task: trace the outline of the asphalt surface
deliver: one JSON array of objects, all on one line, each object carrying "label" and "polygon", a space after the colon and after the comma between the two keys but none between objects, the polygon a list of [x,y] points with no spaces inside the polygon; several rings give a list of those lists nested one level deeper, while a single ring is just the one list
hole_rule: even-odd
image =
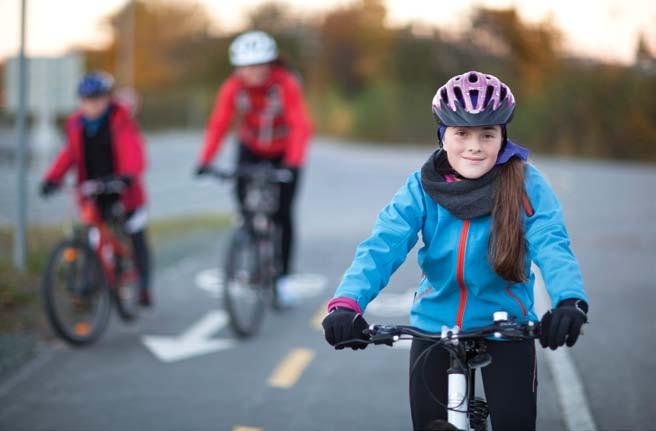
[{"label": "asphalt surface", "polygon": [[[376,215],[412,171],[418,168],[431,150],[423,148],[398,149],[345,145],[322,139],[312,149],[310,163],[304,175],[298,211],[300,229],[296,271],[325,277],[325,289],[303,301],[299,308],[282,313],[269,313],[258,337],[221,351],[170,363],[162,362],[142,344],[142,335],[179,335],[222,302],[197,286],[197,273],[220,266],[227,231],[187,235],[157,251],[156,307],[130,326],[114,317],[106,334],[98,343],[86,349],[74,349],[54,342],[28,364],[0,382],[0,430],[103,430],[107,429],[218,430],[315,430],[398,430],[410,428],[407,394],[408,350],[402,348],[372,347],[360,352],[330,350],[316,326],[316,319],[351,259],[357,242],[365,238]],[[656,229],[652,221],[656,213],[656,169],[648,165],[537,158],[536,163],[549,177],[563,203],[575,253],[579,258],[591,300],[591,324],[572,352],[598,430],[656,429],[653,410],[656,366],[651,353],[656,331],[652,310],[655,298]],[[148,178],[153,218],[204,212],[225,212],[233,208],[229,189],[209,181],[197,183],[190,176],[201,135],[179,133],[153,136],[149,141],[151,168]],[[565,429],[557,392],[545,360],[545,353],[540,349],[539,364],[538,429]],[[420,275],[413,252],[382,295],[393,299],[416,286]],[[287,388],[272,387],[271,377],[297,348],[307,355],[297,379]],[[44,204],[32,196],[30,215],[33,221],[60,221],[68,211],[63,196]],[[366,316],[371,321],[407,322],[398,308],[390,307],[384,316],[371,309]],[[11,169],[0,170],[0,197],[9,200],[13,189]],[[233,338],[226,327],[212,335],[217,339]],[[11,211],[2,205],[0,221],[12,219]],[[37,184],[37,175],[31,175],[31,185]],[[220,163],[229,163],[229,152]]]}]

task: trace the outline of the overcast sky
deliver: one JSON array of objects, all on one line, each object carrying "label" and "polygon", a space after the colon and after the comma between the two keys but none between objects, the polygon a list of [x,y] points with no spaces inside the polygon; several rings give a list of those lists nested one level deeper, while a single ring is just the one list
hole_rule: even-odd
[{"label": "overcast sky", "polygon": [[[549,16],[565,36],[565,47],[568,51],[611,61],[632,62],[639,32],[645,33],[652,49],[656,52],[656,0],[552,0],[548,1],[522,0],[385,0],[388,10],[389,25],[397,25],[417,21],[435,25],[442,29],[457,30],[466,26],[468,14],[474,5],[480,4],[497,7],[515,5],[524,19],[537,22]],[[125,4],[128,0],[28,0],[28,26],[27,39],[28,53],[32,55],[55,55],[65,52],[71,45],[103,46],[109,39],[108,30],[101,25],[102,18],[115,11]],[[233,31],[244,25],[244,17],[249,10],[266,0],[198,0],[211,14],[217,29]],[[20,0],[0,0],[0,61],[16,53],[18,48]],[[312,0],[282,0],[296,11],[307,13],[352,2],[352,0]]]}]

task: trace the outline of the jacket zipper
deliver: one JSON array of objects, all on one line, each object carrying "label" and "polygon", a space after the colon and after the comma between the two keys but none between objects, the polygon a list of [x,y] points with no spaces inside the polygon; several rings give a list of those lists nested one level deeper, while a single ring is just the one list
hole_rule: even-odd
[{"label": "jacket zipper", "polygon": [[515,295],[515,294],[511,292],[510,287],[511,286],[507,286],[506,289],[507,294],[516,301],[519,305],[522,311],[523,316],[526,317],[527,315],[527,311],[524,305],[520,299],[520,298]]},{"label": "jacket zipper", "polygon": [[470,224],[470,220],[464,220],[459,242],[457,266],[457,280],[460,290],[460,297],[458,310],[457,314],[456,325],[461,328],[467,299],[467,293],[466,286],[464,282],[464,269],[466,246]]}]

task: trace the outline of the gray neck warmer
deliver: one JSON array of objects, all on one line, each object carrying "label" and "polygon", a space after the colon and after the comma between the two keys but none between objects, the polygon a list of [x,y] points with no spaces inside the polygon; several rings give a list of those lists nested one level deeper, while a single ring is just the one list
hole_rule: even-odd
[{"label": "gray neck warmer", "polygon": [[496,182],[500,169],[499,164],[480,178],[473,180],[464,179],[456,182],[447,183],[443,175],[455,173],[448,162],[446,151],[439,149],[433,152],[421,169],[421,182],[424,189],[435,202],[444,207],[457,218],[465,220],[489,215],[492,211]]}]

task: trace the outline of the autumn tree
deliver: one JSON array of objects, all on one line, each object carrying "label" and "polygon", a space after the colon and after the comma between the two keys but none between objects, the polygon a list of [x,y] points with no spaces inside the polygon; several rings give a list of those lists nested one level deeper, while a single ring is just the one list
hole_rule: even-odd
[{"label": "autumn tree", "polygon": [[381,0],[362,0],[346,7],[328,12],[321,26],[322,56],[325,71],[332,77],[344,93],[351,96],[364,88],[367,81],[384,75],[390,39],[390,32],[385,26],[386,10]]},{"label": "autumn tree", "polygon": [[542,91],[547,77],[556,71],[559,63],[559,56],[558,49],[560,41],[560,35],[549,20],[534,25],[528,24],[521,20],[516,9],[497,9],[481,8],[475,11],[470,34],[473,42],[478,44],[481,49],[490,51],[495,54],[509,59],[523,91],[527,95],[535,95]]},{"label": "autumn tree", "polygon": [[136,87],[145,90],[161,88],[183,80],[190,69],[190,62],[197,60],[203,53],[193,49],[193,43],[206,40],[210,21],[204,9],[196,4],[180,4],[172,1],[158,0],[139,0],[133,2],[129,2],[117,13],[109,17],[107,21],[111,28],[114,38],[108,51],[116,55],[120,44],[131,44],[134,82]]}]

